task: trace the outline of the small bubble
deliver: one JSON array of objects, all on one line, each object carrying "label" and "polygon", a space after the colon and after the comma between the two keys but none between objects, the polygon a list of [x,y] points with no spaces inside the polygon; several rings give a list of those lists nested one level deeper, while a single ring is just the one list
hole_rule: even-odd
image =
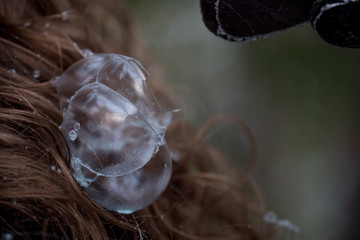
[{"label": "small bubble", "polygon": [[51,166],[51,170],[56,171],[56,167],[57,166],[53,165]]},{"label": "small bubble", "polygon": [[73,130],[71,130],[68,135],[69,135],[70,140],[73,141],[77,138],[77,133]]},{"label": "small bubble", "polygon": [[20,38],[17,36],[15,36],[15,39],[18,40]]},{"label": "small bubble", "polygon": [[75,122],[74,125],[74,130],[77,131],[80,129],[80,123],[79,122]]},{"label": "small bubble", "polygon": [[48,22],[44,24],[45,29],[46,28],[49,28],[50,26],[50,22],[49,24]]},{"label": "small bubble", "polygon": [[35,110],[32,112],[34,115],[37,115],[38,112]]},{"label": "small bubble", "polygon": [[62,170],[59,168],[58,167],[57,172],[60,174],[62,174]]},{"label": "small bubble", "polygon": [[162,213],[160,216],[161,219],[164,219],[164,215]]},{"label": "small bubble", "polygon": [[41,75],[40,71],[38,70],[34,70],[32,74],[34,78],[39,78]]},{"label": "small bubble", "polygon": [[5,176],[2,178],[5,180],[7,180],[7,177]]},{"label": "small bubble", "polygon": [[36,54],[36,57],[39,58],[41,57],[41,54],[37,53],[39,54]]},{"label": "small bubble", "polygon": [[31,26],[31,22],[27,21],[28,22],[25,22],[23,26],[26,27],[27,27]]},{"label": "small bubble", "polygon": [[25,149],[29,149],[29,146],[25,146]]},{"label": "small bubble", "polygon": [[61,14],[63,22],[64,20],[65,22],[68,18],[68,14],[69,12],[67,9],[65,12],[64,10]]},{"label": "small bubble", "polygon": [[13,200],[12,204],[15,205],[17,204],[17,201],[15,200]]}]

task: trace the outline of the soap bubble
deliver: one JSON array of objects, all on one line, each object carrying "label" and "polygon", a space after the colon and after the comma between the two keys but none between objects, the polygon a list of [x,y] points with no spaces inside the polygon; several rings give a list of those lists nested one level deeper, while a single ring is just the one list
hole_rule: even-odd
[{"label": "soap bubble", "polygon": [[83,59],[70,67],[56,81],[56,85],[61,109],[63,110],[63,121],[60,128],[65,136],[72,155],[71,164],[71,171],[76,181],[83,186],[93,200],[105,208],[122,213],[129,213],[145,207],[153,202],[165,189],[171,176],[172,171],[170,153],[164,139],[165,131],[171,119],[171,112],[166,112],[161,108],[145,80],[145,75],[140,64],[134,59],[120,55],[108,54],[96,54]]}]

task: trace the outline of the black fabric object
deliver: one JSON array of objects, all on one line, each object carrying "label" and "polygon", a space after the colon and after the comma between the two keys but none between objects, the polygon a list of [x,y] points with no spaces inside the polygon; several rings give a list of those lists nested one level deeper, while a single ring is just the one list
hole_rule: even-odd
[{"label": "black fabric object", "polygon": [[324,40],[332,44],[344,47],[360,48],[360,1],[358,0],[354,1],[350,0],[316,0],[313,8],[311,14],[311,20],[313,27]]},{"label": "black fabric object", "polygon": [[335,45],[345,47],[360,47],[360,0],[201,0],[200,3],[204,22],[208,29],[215,34],[229,41],[240,41],[238,42],[253,40],[267,36],[305,22],[311,20],[313,27],[324,40]]}]

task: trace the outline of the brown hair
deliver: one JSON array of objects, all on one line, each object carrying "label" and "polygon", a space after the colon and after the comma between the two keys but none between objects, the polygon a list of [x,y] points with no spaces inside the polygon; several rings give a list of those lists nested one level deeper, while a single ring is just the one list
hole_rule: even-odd
[{"label": "brown hair", "polygon": [[[149,66],[149,54],[136,31],[122,1],[89,2],[70,0],[41,0],[35,1],[16,0],[1,2],[0,8],[0,191],[1,233],[10,233],[20,238],[31,239],[121,239],[142,238],[161,239],[261,239],[266,237],[266,227],[261,217],[265,210],[260,194],[249,177],[250,166],[246,171],[240,171],[203,140],[204,133],[209,126],[219,121],[239,121],[232,118],[217,117],[210,121],[197,133],[187,123],[180,119],[175,120],[169,127],[166,138],[170,149],[179,154],[179,159],[174,163],[173,175],[167,189],[160,198],[150,206],[131,215],[124,215],[103,209],[94,203],[73,179],[69,170],[69,151],[62,135],[58,128],[62,120],[57,100],[57,95],[49,80],[83,57],[83,49],[90,49],[95,52],[116,52],[139,59],[145,66]],[[158,98],[170,105],[169,90],[158,72],[153,72],[149,83]],[[224,177],[221,172],[233,177]],[[115,29],[117,35],[109,33]]]}]

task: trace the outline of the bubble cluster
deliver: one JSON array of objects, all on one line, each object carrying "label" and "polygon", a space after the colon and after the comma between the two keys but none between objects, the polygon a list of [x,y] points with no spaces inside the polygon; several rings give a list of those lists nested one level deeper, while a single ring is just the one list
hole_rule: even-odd
[{"label": "bubble cluster", "polygon": [[57,89],[60,105],[63,112],[63,121],[60,128],[66,139],[72,155],[71,164],[71,169],[73,176],[80,185],[85,188],[91,198],[100,205],[108,209],[123,213],[129,213],[145,207],[152,203],[165,189],[171,176],[172,166],[169,150],[164,139],[166,129],[171,119],[171,112],[162,109],[147,84],[142,66],[134,59],[120,55],[110,54],[94,54],[74,64],[59,77],[53,79],[52,83]]}]

